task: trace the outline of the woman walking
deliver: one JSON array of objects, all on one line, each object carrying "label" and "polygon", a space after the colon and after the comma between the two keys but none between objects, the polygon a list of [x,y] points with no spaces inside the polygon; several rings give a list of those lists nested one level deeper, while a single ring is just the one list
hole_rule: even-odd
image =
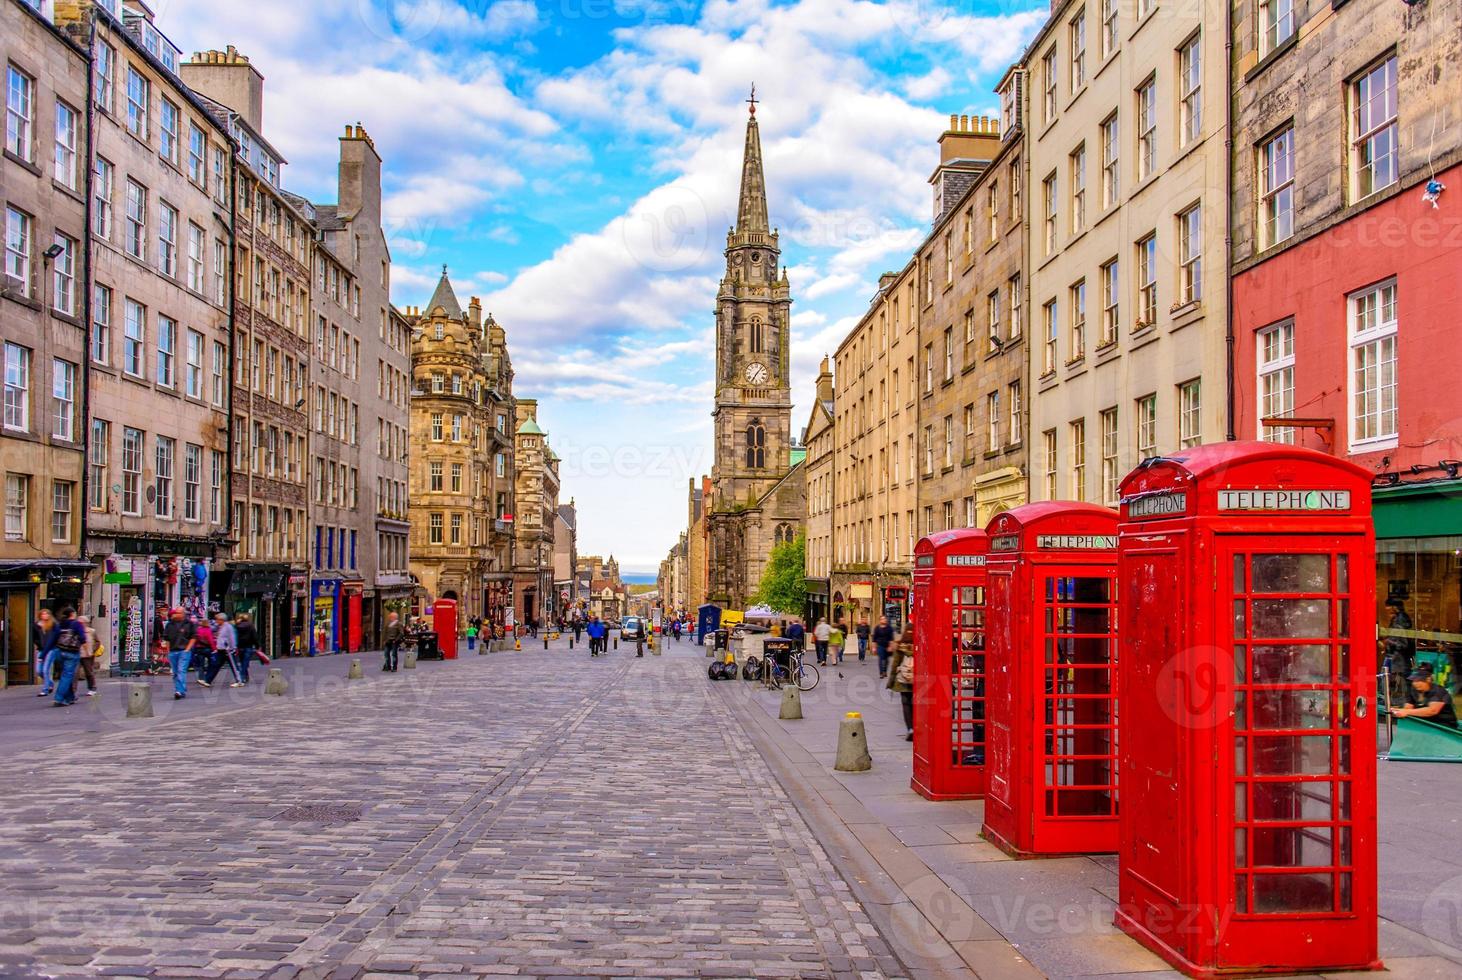
[{"label": "woman walking", "polygon": [[85,640],[79,665],[87,684],[87,696],[91,697],[97,694],[96,676],[103,647],[96,631],[92,626],[90,616],[78,616],[77,621],[81,623],[85,630]]},{"label": "woman walking", "polygon": [[35,652],[37,675],[41,688],[36,697],[45,697],[51,694],[53,689],[52,670],[55,660],[55,651],[51,645],[51,636],[56,624],[55,618],[49,609],[42,608],[39,612],[32,631],[32,641]]},{"label": "woman walking", "polygon": [[900,696],[903,716],[907,730],[906,741],[913,741],[913,688],[915,665],[914,640],[913,631],[910,627],[905,629],[892,646],[886,688],[897,692]]}]

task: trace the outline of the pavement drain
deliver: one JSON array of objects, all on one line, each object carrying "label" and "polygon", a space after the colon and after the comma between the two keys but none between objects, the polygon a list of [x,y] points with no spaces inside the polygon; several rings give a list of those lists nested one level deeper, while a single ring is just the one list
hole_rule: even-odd
[{"label": "pavement drain", "polygon": [[353,822],[362,818],[362,806],[355,804],[301,804],[288,808],[279,814],[279,819],[324,824],[337,824]]}]

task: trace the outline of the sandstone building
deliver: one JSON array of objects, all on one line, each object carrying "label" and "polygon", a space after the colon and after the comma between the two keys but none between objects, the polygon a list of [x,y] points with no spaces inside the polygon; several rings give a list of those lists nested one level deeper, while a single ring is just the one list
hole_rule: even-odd
[{"label": "sandstone building", "polygon": [[538,402],[533,399],[518,399],[516,403],[515,454],[515,511],[514,592],[517,621],[546,623],[556,618],[561,608],[554,586],[554,532],[558,509],[559,477],[559,459],[549,444],[547,433],[539,426],[537,418]]},{"label": "sandstone building", "polygon": [[805,526],[805,554],[804,563],[808,594],[806,616],[811,623],[830,613],[830,590],[835,435],[835,413],[833,377],[829,358],[824,357],[816,380],[813,403],[802,440],[807,452],[805,463],[807,511]]}]

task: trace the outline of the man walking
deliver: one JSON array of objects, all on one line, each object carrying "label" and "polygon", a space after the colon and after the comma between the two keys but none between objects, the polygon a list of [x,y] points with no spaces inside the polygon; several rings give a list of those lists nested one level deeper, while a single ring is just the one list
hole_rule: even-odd
[{"label": "man walking", "polygon": [[816,661],[818,665],[825,665],[827,660],[829,641],[832,630],[825,619],[820,619],[814,629],[814,636],[816,655]]},{"label": "man walking", "polygon": [[871,632],[869,624],[865,616],[856,626],[856,633],[858,648],[858,660],[861,662],[865,661],[867,649]]},{"label": "man walking", "polygon": [[74,683],[86,642],[86,626],[76,619],[74,609],[68,606],[59,610],[55,625],[50,632],[49,647],[56,651],[56,658],[61,670],[60,678],[55,687],[53,706],[64,707],[75,703]]},{"label": "man walking", "polygon": [[888,671],[889,657],[889,648],[894,639],[895,634],[886,616],[880,618],[879,625],[873,629],[871,636],[875,649],[878,661],[880,678],[885,677]]},{"label": "man walking", "polygon": [[214,638],[214,653],[210,660],[207,679],[210,686],[225,661],[228,665],[233,679],[229,687],[235,688],[243,686],[240,677],[238,662],[237,639],[237,632],[226,613],[220,612],[214,615],[215,624],[213,632]]},{"label": "man walking", "polygon": [[249,667],[254,657],[258,644],[257,631],[248,613],[239,613],[235,618],[234,627],[238,668],[238,680],[243,685],[249,684]]},{"label": "man walking", "polygon": [[398,668],[398,651],[404,636],[404,630],[399,621],[398,612],[392,611],[387,614],[387,618],[383,633],[383,644],[384,662],[382,670],[386,672],[396,672]]},{"label": "man walking", "polygon": [[170,618],[163,631],[163,639],[168,651],[168,659],[174,683],[174,700],[184,699],[187,694],[186,680],[196,640],[196,630],[193,624],[186,619],[184,610],[180,607],[176,607],[171,610]]}]

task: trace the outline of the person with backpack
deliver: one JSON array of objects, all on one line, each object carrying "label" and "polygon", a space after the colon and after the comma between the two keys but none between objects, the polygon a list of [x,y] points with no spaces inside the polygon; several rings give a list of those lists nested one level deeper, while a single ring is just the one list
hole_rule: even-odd
[{"label": "person with backpack", "polygon": [[913,713],[913,691],[915,664],[914,637],[912,628],[905,628],[904,633],[891,645],[888,675],[885,687],[896,692],[900,695],[903,717],[907,730],[906,741],[912,741],[914,728]]},{"label": "person with backpack", "polygon": [[167,651],[167,657],[174,683],[174,700],[184,699],[187,695],[186,681],[196,643],[196,627],[185,617],[185,611],[180,607],[176,607],[171,610],[168,622],[163,626],[162,639]]},{"label": "person with backpack", "polygon": [[195,641],[193,651],[194,657],[199,660],[198,683],[205,688],[210,688],[214,677],[221,666],[221,657],[217,650],[215,636],[208,620],[192,618]]},{"label": "person with backpack", "polygon": [[75,703],[75,679],[86,643],[86,626],[75,618],[75,609],[67,606],[60,609],[47,641],[48,649],[55,651],[56,660],[61,666],[61,676],[55,688],[53,706],[64,707]]}]

